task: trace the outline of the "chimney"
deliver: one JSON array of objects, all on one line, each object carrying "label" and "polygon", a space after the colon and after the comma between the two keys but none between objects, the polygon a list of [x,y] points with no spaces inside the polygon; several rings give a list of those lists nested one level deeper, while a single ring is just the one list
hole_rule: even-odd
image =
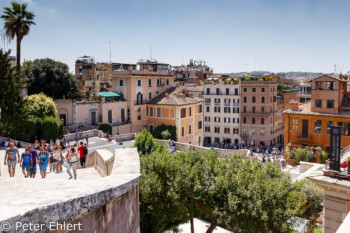
[{"label": "chimney", "polygon": [[295,100],[291,100],[290,103],[290,109],[293,111],[299,111],[299,102]]}]

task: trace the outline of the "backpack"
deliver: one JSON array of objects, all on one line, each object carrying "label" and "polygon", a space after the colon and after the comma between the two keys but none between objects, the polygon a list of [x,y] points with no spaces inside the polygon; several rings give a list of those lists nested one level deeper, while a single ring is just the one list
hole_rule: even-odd
[{"label": "backpack", "polygon": [[85,145],[83,151],[84,155],[87,155],[88,153],[88,149]]}]

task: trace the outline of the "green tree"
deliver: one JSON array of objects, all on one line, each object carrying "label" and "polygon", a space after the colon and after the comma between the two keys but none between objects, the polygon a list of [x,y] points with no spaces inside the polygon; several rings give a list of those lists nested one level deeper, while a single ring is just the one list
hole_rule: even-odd
[{"label": "green tree", "polygon": [[45,117],[51,117],[56,118],[57,116],[57,112],[56,105],[53,100],[53,99],[49,97],[42,93],[38,94],[36,94],[27,96],[24,100],[24,107],[25,115],[30,118],[32,118],[36,117],[41,119]]},{"label": "green tree", "polygon": [[171,137],[171,135],[169,131],[170,130],[166,130],[161,133],[163,139],[166,140],[170,139]]},{"label": "green tree", "polygon": [[21,57],[21,43],[24,36],[28,35],[30,31],[30,27],[35,24],[34,20],[35,16],[33,13],[27,10],[27,4],[20,4],[15,2],[11,2],[11,7],[5,7],[4,10],[3,15],[0,17],[5,20],[4,26],[5,34],[8,38],[12,40],[16,37],[17,49],[17,71],[20,71],[21,63],[20,65]]},{"label": "green tree", "polygon": [[308,179],[303,179],[299,181],[297,181],[293,184],[303,193],[306,200],[305,207],[304,205],[305,212],[308,208],[309,209],[311,213],[313,210],[317,210],[321,208],[321,204],[323,200],[323,189],[318,186],[312,182]]},{"label": "green tree", "polygon": [[153,134],[155,138],[161,139],[165,139],[163,136],[163,132],[166,131],[167,131],[171,134],[166,139],[170,139],[176,141],[176,127],[174,126],[166,125],[162,124],[158,126],[154,129],[154,130]]},{"label": "green tree", "polygon": [[104,133],[111,134],[112,134],[112,125],[110,123],[102,122],[98,124],[98,129],[104,132]]},{"label": "green tree", "polygon": [[37,120],[36,125],[37,131],[37,135],[39,139],[44,139],[47,141],[54,140],[58,138],[58,137],[62,135],[63,127],[63,122],[60,120],[54,117],[50,117],[45,117]]},{"label": "green tree", "polygon": [[69,69],[67,65],[61,62],[56,61],[52,59],[47,58],[43,59],[37,59],[33,61],[28,61],[24,62],[23,67],[24,71],[26,75],[30,81],[30,85],[28,89],[29,94],[37,94],[42,92],[47,95],[55,99],[60,99],[64,97],[73,99],[77,98],[81,98],[82,95],[79,89],[79,85],[78,81],[75,76],[69,73]]},{"label": "green tree", "polygon": [[2,120],[7,117],[11,118],[15,118],[17,114],[21,116],[20,111],[22,104],[20,93],[21,89],[20,78],[19,73],[13,68],[11,68],[10,62],[8,58],[10,53],[10,51],[4,53],[3,50],[0,50],[0,104],[1,114],[0,116]]},{"label": "green tree", "polygon": [[155,151],[165,151],[165,147],[161,142],[154,140],[152,134],[147,131],[148,130],[144,128],[141,132],[138,133],[135,139],[133,146],[137,148],[138,152],[141,156],[146,155],[148,155]]}]

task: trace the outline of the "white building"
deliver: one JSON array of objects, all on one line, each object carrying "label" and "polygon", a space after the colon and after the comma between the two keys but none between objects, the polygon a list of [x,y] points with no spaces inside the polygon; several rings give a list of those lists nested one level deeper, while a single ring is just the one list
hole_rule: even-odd
[{"label": "white building", "polygon": [[311,98],[311,83],[307,81],[302,81],[300,84],[300,91],[298,95],[299,97],[299,102],[302,103],[310,100]]},{"label": "white building", "polygon": [[210,145],[214,143],[223,143],[236,145],[241,143],[240,130],[240,96],[241,90],[239,80],[228,79],[224,82],[221,78],[217,80],[203,85],[203,98],[205,99],[204,116],[204,134],[203,132],[204,141],[203,145]]}]

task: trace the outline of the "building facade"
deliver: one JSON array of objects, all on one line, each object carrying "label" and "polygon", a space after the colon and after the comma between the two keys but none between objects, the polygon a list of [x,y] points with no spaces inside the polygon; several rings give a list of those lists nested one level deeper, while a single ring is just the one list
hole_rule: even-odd
[{"label": "building facade", "polygon": [[175,126],[176,130],[177,142],[190,143],[194,145],[202,145],[203,135],[203,99],[192,95],[186,89],[186,87],[172,87],[166,91],[151,100],[147,102],[148,125],[148,130],[152,133],[156,127],[163,124],[166,125]]},{"label": "building facade", "polygon": [[307,81],[302,81],[300,84],[300,90],[298,94],[300,104],[301,103],[302,103],[310,100],[311,98],[311,83]]},{"label": "building facade", "polygon": [[249,146],[252,145],[266,145],[272,146],[281,144],[283,141],[283,121],[281,112],[282,108],[282,102],[277,102],[277,92],[278,82],[274,80],[246,80],[244,77],[241,82],[241,88],[242,92],[241,97],[241,119],[240,123],[242,143]]},{"label": "building facade", "polygon": [[350,145],[350,94],[347,90],[347,77],[324,75],[311,81],[312,92],[311,93],[311,101],[305,102],[300,104],[296,102],[292,105],[290,109],[284,111],[285,141],[285,148],[290,143],[292,147],[309,146],[320,146],[324,149],[328,149],[330,145],[330,128],[332,125],[341,126],[341,132],[342,136],[341,141],[341,147],[343,148]]},{"label": "building facade", "polygon": [[240,117],[241,87],[238,79],[226,82],[219,78],[216,82],[207,83],[203,85],[203,98],[205,99],[204,114],[204,130],[203,134],[204,140],[203,144],[207,146],[215,144],[237,145],[241,143],[240,130]]}]

